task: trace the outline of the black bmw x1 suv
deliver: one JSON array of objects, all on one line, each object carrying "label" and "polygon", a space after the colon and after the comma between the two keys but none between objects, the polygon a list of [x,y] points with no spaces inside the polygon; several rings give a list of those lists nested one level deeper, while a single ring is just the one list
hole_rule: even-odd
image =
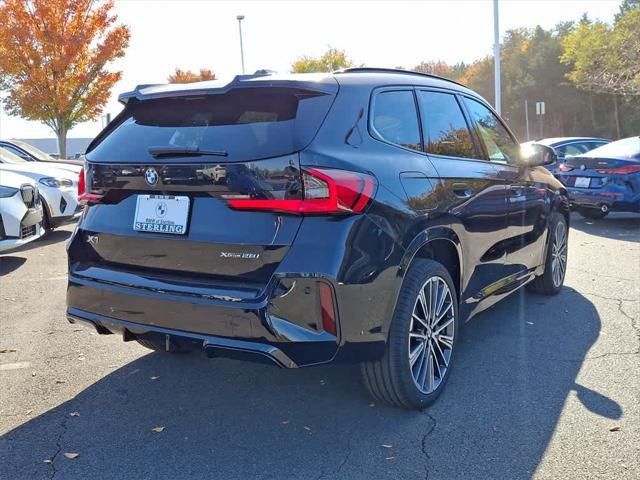
[{"label": "black bmw x1 suv", "polygon": [[566,265],[569,210],[566,190],[542,165],[555,161],[549,148],[535,145],[522,153],[513,134],[485,100],[463,86],[435,76],[381,69],[350,69],[330,74],[272,75],[264,72],[236,77],[233,81],[141,86],[119,98],[126,107],[89,146],[78,192],[87,206],[69,245],[68,319],[90,323],[101,334],[117,333],[152,349],[165,351],[198,350],[210,355],[267,360],[287,369],[335,362],[361,362],[364,384],[378,400],[402,407],[423,409],[439,395],[451,372],[463,323],[520,287],[544,294],[556,294],[563,284]]}]

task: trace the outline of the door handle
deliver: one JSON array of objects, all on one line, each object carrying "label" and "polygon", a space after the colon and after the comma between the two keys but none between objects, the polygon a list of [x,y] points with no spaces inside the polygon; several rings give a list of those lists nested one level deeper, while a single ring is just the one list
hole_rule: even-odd
[{"label": "door handle", "polygon": [[467,198],[471,197],[472,193],[469,188],[469,184],[465,183],[453,183],[452,186],[452,190],[455,195],[460,198]]}]

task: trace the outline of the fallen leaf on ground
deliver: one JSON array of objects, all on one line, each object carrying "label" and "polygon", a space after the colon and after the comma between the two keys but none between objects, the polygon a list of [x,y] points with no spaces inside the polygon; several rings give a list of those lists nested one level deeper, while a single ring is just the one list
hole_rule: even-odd
[{"label": "fallen leaf on ground", "polygon": [[43,459],[43,463],[47,464],[51,464],[53,463],[52,459],[45,459],[44,461]]},{"label": "fallen leaf on ground", "polygon": [[157,433],[163,432],[165,429],[165,427],[163,426],[160,426],[152,428],[152,432],[153,431]]},{"label": "fallen leaf on ground", "polygon": [[394,447],[393,446],[389,444],[382,444],[382,447],[389,449]]},{"label": "fallen leaf on ground", "polygon": [[80,415],[80,413],[76,411],[75,411],[68,414],[72,417],[79,417]]},{"label": "fallen leaf on ground", "polygon": [[311,431],[311,427],[307,426],[302,427],[305,429],[303,430],[310,431]]},{"label": "fallen leaf on ground", "polygon": [[621,427],[620,426],[616,426],[611,428],[608,430],[611,432],[616,432],[621,430]]},{"label": "fallen leaf on ground", "polygon": [[59,379],[54,382],[57,384],[62,384],[67,383],[63,380],[59,380]]},{"label": "fallen leaf on ground", "polygon": [[284,420],[280,423],[283,425],[285,425],[289,424],[289,420]]},{"label": "fallen leaf on ground", "polygon": [[160,378],[160,376],[151,376],[150,379],[152,380],[156,380]]},{"label": "fallen leaf on ground", "polygon": [[0,353],[14,353],[18,350],[11,348],[9,349],[4,349],[0,350]]},{"label": "fallen leaf on ground", "polygon": [[63,454],[65,455],[64,456],[69,459],[74,459],[78,457],[79,457],[79,453],[73,452],[67,452]]}]

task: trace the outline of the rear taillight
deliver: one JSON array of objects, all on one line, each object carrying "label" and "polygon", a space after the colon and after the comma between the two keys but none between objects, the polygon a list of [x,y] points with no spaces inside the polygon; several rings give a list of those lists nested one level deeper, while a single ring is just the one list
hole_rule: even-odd
[{"label": "rear taillight", "polygon": [[640,172],[640,165],[630,165],[632,166],[627,166],[615,168],[605,169],[597,169],[597,172],[601,174],[607,174],[620,175],[636,173]]},{"label": "rear taillight", "polygon": [[560,166],[559,164],[558,170],[561,172],[568,172],[573,170],[575,168],[565,165],[566,164],[561,164]]},{"label": "rear taillight", "polygon": [[374,177],[366,174],[334,169],[308,169],[302,171],[303,189],[303,199],[267,199],[233,198],[228,200],[229,206],[236,209],[275,211],[296,214],[346,214],[362,212],[371,200],[376,184]]},{"label": "rear taillight", "polygon": [[87,180],[84,168],[82,168],[79,174],[78,183],[78,200],[81,205],[85,205],[88,203],[97,203],[102,199],[102,195],[91,192],[87,184]]}]

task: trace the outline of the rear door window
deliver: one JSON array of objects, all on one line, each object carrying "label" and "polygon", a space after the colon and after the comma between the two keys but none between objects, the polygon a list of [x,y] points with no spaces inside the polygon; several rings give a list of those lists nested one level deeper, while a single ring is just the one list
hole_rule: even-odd
[{"label": "rear door window", "polygon": [[469,111],[471,118],[475,123],[488,154],[489,160],[500,163],[515,163],[519,152],[519,146],[495,114],[485,106],[474,100],[464,97],[464,101]]},{"label": "rear door window", "polygon": [[149,152],[150,147],[226,152],[225,162],[261,159],[289,154],[301,150],[309,144],[316,134],[332,103],[334,96],[328,93],[293,88],[273,87],[234,88],[225,93],[172,97],[130,102],[115,128],[87,154],[87,160],[105,160],[111,162],[135,162],[156,160]]},{"label": "rear door window", "polygon": [[422,148],[417,114],[413,90],[380,91],[374,98],[372,121],[372,133],[381,140],[410,149],[420,151]]},{"label": "rear door window", "polygon": [[418,91],[418,98],[423,131],[425,149],[427,153],[439,155],[475,159],[480,158],[474,146],[469,128],[459,104],[454,95],[440,92],[426,91]]}]

